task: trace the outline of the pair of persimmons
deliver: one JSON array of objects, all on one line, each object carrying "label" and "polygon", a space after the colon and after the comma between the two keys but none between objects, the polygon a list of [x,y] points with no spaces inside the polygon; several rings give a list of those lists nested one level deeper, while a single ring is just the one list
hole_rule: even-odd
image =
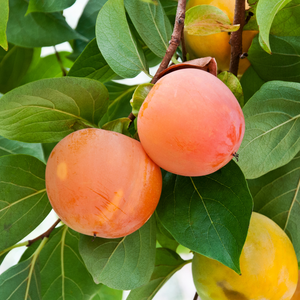
[{"label": "pair of persimmons", "polygon": [[[159,201],[162,185],[161,167],[167,171],[184,176],[202,176],[215,172],[229,162],[240,146],[244,134],[245,124],[241,108],[235,97],[223,82],[209,73],[196,69],[182,69],[170,73],[161,78],[150,91],[139,112],[137,123],[140,142],[119,133],[93,128],[79,130],[67,136],[56,145],[49,158],[46,170],[46,184],[48,196],[53,208],[64,223],[73,229],[84,234],[105,238],[116,238],[125,236],[137,230],[151,217]],[[295,290],[298,276],[297,261],[293,245],[282,229],[269,218],[253,212],[246,242],[240,260],[241,276],[219,262],[195,253],[193,261],[193,277],[198,292],[202,300],[225,299],[255,299],[290,300]]]}]

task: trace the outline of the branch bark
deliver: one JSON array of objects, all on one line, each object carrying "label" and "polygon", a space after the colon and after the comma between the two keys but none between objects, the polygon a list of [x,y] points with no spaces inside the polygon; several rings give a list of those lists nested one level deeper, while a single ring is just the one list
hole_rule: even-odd
[{"label": "branch bark", "polygon": [[181,39],[181,35],[184,25],[185,16],[186,0],[178,0],[178,3],[176,16],[173,33],[171,39],[169,43],[169,46],[163,59],[158,69],[151,82],[151,83],[155,84],[157,82],[159,73],[166,69],[168,66],[177,48],[180,44]]},{"label": "branch bark", "polygon": [[231,47],[230,69],[228,70],[232,73],[237,77],[239,64],[240,57],[242,54],[242,36],[243,28],[245,24],[245,0],[236,0],[235,4],[235,8],[234,19],[233,24],[240,24],[240,27],[238,31],[234,32],[231,33],[230,43]]},{"label": "branch bark", "polygon": [[[185,14],[186,4],[186,0],[178,0],[178,3],[176,17],[173,31],[169,45],[165,55],[159,67],[152,80],[151,81],[152,84],[154,84],[158,81],[160,73],[167,68],[177,48],[180,44],[181,39],[184,26]],[[129,126],[131,125],[135,118],[135,117],[131,112],[128,117],[131,121]]]},{"label": "branch bark", "polygon": [[43,239],[45,237],[49,237],[51,233],[55,228],[61,220],[59,218],[47,231],[37,237],[33,239],[28,241],[27,247],[28,247],[34,243],[36,241],[40,239]]}]

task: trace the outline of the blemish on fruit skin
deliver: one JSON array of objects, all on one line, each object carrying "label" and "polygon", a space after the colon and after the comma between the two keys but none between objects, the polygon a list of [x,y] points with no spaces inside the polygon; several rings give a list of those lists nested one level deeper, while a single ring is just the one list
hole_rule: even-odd
[{"label": "blemish on fruit skin", "polygon": [[218,282],[217,285],[220,286],[223,291],[225,295],[228,300],[248,300],[250,299],[243,294],[239,292],[232,290],[226,288],[224,283],[222,282]]},{"label": "blemish on fruit skin", "polygon": [[144,112],[147,108],[148,107],[148,103],[146,102],[144,102],[140,110],[140,116],[142,117]]},{"label": "blemish on fruit skin", "polygon": [[65,180],[67,177],[67,164],[64,162],[62,162],[58,164],[57,169],[57,175],[60,180]]}]

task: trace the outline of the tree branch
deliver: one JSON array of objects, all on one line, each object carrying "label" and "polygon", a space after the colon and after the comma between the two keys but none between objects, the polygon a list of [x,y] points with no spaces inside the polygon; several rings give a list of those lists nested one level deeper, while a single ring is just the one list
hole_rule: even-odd
[{"label": "tree branch", "polygon": [[36,241],[40,239],[43,239],[45,237],[49,237],[51,233],[55,228],[61,220],[59,218],[47,231],[37,237],[33,239],[28,241],[27,247],[28,247],[34,243]]},{"label": "tree branch", "polygon": [[[173,31],[171,39],[168,48],[164,57],[156,73],[151,81],[152,84],[154,84],[158,81],[160,73],[167,68],[177,48],[180,44],[181,39],[184,26],[185,14],[186,4],[186,0],[178,0],[178,3],[176,17]],[[131,121],[132,122],[128,125],[130,126],[136,117],[131,113],[128,117]]]},{"label": "tree branch", "polygon": [[240,57],[242,54],[242,36],[243,28],[245,24],[245,0],[236,0],[235,5],[235,11],[233,24],[240,24],[240,27],[238,31],[234,32],[231,33],[230,43],[231,47],[230,67],[229,71],[236,76],[237,76],[238,72],[239,62]]},{"label": "tree branch", "polygon": [[169,46],[163,59],[158,69],[151,82],[151,83],[155,84],[157,82],[159,73],[166,69],[168,67],[170,60],[171,62],[172,57],[176,51],[177,48],[180,44],[181,39],[181,35],[184,25],[185,16],[186,0],[178,0],[178,3],[176,16],[173,33],[171,39],[170,43],[169,41]]}]

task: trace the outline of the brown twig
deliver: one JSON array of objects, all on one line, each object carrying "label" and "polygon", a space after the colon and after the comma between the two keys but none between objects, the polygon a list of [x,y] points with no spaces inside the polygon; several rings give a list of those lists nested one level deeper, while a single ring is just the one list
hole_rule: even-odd
[{"label": "brown twig", "polygon": [[238,72],[239,62],[240,57],[242,54],[242,33],[245,22],[245,0],[236,0],[235,4],[235,8],[234,19],[233,24],[240,24],[240,27],[238,31],[234,32],[231,33],[230,43],[231,47],[230,67],[229,71],[236,76],[237,76]]},{"label": "brown twig", "polygon": [[63,76],[67,76],[67,72],[63,65],[63,63],[60,56],[55,47],[54,45],[55,54],[58,62],[62,71]]},{"label": "brown twig", "polygon": [[185,43],[184,32],[184,26],[182,29],[181,38],[182,54],[182,56],[183,62],[187,61],[187,52]]},{"label": "brown twig", "polygon": [[[167,50],[165,55],[156,73],[151,81],[152,84],[155,84],[157,81],[161,72],[167,68],[177,48],[180,44],[181,39],[184,26],[185,15],[186,1],[187,0],[178,0],[178,3],[176,16],[173,33]],[[131,121],[132,122],[128,125],[130,126],[136,117],[131,113],[128,117]]]},{"label": "brown twig", "polygon": [[192,299],[195,300],[199,300],[200,299],[196,291],[194,298]]},{"label": "brown twig", "polygon": [[177,48],[180,44],[182,30],[184,26],[185,15],[186,1],[187,0],[178,0],[178,3],[176,16],[173,33],[167,50],[165,55],[156,73],[151,81],[151,83],[155,84],[157,82],[159,73],[166,69],[168,67],[170,60],[171,62],[172,57],[176,51]]},{"label": "brown twig", "polygon": [[51,233],[55,228],[61,220],[59,218],[47,231],[37,237],[33,239],[28,241],[27,247],[28,247],[34,243],[36,241],[40,239],[42,240],[43,238],[48,237],[49,237]]}]

